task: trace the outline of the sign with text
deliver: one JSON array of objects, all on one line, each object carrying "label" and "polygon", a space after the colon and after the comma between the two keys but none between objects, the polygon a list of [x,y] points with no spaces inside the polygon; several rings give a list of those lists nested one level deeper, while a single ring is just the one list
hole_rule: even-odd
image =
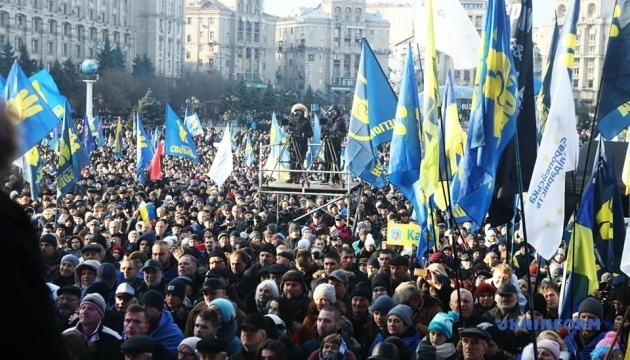
[{"label": "sign with text", "polygon": [[417,245],[420,232],[420,226],[417,224],[405,224],[389,222],[387,229],[387,245],[408,246]]}]

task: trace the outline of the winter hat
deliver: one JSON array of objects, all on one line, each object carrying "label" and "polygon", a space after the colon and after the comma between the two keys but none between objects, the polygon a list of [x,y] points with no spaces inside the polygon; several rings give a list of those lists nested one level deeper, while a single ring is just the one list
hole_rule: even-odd
[{"label": "winter hat", "polygon": [[228,300],[221,298],[213,300],[210,304],[210,306],[214,305],[218,307],[222,315],[223,323],[227,323],[236,317],[236,311],[234,305]]},{"label": "winter hat", "polygon": [[368,245],[372,245],[372,246],[376,247],[375,241],[372,236],[371,234],[368,234],[365,241],[364,246],[366,249]]},{"label": "winter hat", "polygon": [[369,309],[370,313],[377,311],[385,312],[389,312],[396,304],[392,298],[390,296],[386,295],[381,295],[376,299],[370,307]]},{"label": "winter hat", "polygon": [[480,283],[477,287],[475,291],[476,298],[479,298],[482,294],[489,293],[493,295],[494,296],[495,295],[497,290],[495,289],[493,285],[483,282],[485,283]]},{"label": "winter hat", "polygon": [[447,340],[450,340],[452,336],[452,331],[453,325],[459,318],[458,314],[450,310],[448,313],[441,312],[437,313],[431,321],[429,325],[428,330],[433,330],[443,334],[446,336]]},{"label": "winter hat", "polygon": [[58,240],[56,235],[54,234],[45,234],[40,237],[40,243],[46,243],[50,245],[54,248],[57,248],[58,246]]},{"label": "winter hat", "polygon": [[618,342],[613,342],[615,337],[615,331],[610,331],[606,333],[604,338],[599,341],[596,345],[594,349],[591,353],[591,360],[601,360],[605,359],[606,354],[612,344],[613,349],[620,349]]},{"label": "winter hat", "polygon": [[61,262],[67,261],[73,264],[74,268],[75,267],[79,264],[79,260],[75,255],[71,254],[66,254],[68,255],[63,256],[61,260]]},{"label": "winter hat", "polygon": [[141,300],[141,304],[147,304],[159,310],[163,310],[164,306],[164,295],[158,291],[156,290],[149,290],[142,296]]},{"label": "winter hat", "polygon": [[192,337],[188,337],[182,340],[177,348],[180,349],[182,348],[182,346],[186,346],[190,348],[194,353],[195,354],[195,358],[198,359],[200,358],[200,354],[197,352],[196,348],[197,344],[201,339],[201,338],[193,336]]},{"label": "winter hat", "polygon": [[298,241],[296,248],[298,249],[302,248],[305,249],[309,249],[311,244],[309,240],[305,239],[302,239]]},{"label": "winter hat", "polygon": [[99,267],[97,271],[97,276],[96,281],[100,281],[105,283],[111,285],[116,281],[118,277],[116,268],[113,264],[104,262]]},{"label": "winter hat", "polygon": [[275,281],[271,280],[264,280],[257,286],[256,290],[256,294],[257,294],[259,290],[265,287],[269,288],[272,294],[273,298],[277,297],[281,294],[279,294],[279,290]]},{"label": "winter hat", "polygon": [[399,304],[394,307],[388,312],[388,318],[393,315],[394,315],[400,318],[403,323],[408,327],[412,325],[412,312],[411,308],[407,305],[401,304]]},{"label": "winter hat", "polygon": [[542,339],[544,340],[539,340],[536,345],[540,349],[542,349],[546,350],[553,355],[555,359],[559,359],[560,355],[560,348],[559,344],[555,341],[547,339]]},{"label": "winter hat", "polygon": [[291,223],[289,226],[289,234],[296,231],[300,231],[300,226],[296,223]]},{"label": "winter hat", "polygon": [[326,283],[322,283],[317,286],[313,292],[313,299],[322,297],[328,299],[331,304],[334,304],[336,301],[335,289],[333,285]]},{"label": "winter hat", "polygon": [[350,295],[350,299],[351,299],[356,296],[360,296],[366,298],[370,303],[372,300],[372,293],[368,284],[368,283],[364,281],[359,281],[353,288]]},{"label": "winter hat", "polygon": [[[174,294],[180,298],[180,299],[184,300],[186,296],[185,291],[186,284],[181,280],[176,278],[172,280],[167,284],[167,285],[165,293],[168,295],[169,294]],[[192,349],[196,349],[193,345]]]},{"label": "winter hat", "polygon": [[106,309],[106,304],[104,299],[100,294],[96,293],[91,293],[87,295],[86,295],[83,300],[82,299],[81,305],[86,304],[90,304],[96,308],[101,315],[102,316],[104,316]]},{"label": "winter hat", "polygon": [[592,297],[587,297],[581,302],[578,310],[578,314],[581,314],[585,312],[593,314],[597,316],[599,320],[603,319],[603,309],[602,305],[600,301]]}]

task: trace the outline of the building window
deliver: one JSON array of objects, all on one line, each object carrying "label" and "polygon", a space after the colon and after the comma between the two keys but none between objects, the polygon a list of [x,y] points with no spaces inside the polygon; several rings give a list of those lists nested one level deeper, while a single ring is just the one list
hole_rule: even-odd
[{"label": "building window", "polygon": [[214,31],[210,31],[209,34],[209,38],[210,40],[214,40]]},{"label": "building window", "polygon": [[40,52],[39,51],[39,41],[37,39],[33,39],[32,41],[31,52],[36,53]]},{"label": "building window", "polygon": [[360,8],[356,8],[358,9],[355,9],[355,13],[354,20],[356,22],[361,22],[362,18],[362,10]]},{"label": "building window", "polygon": [[53,53],[53,42],[51,41],[50,40],[47,44],[47,54],[52,55]]},{"label": "building window", "polygon": [[187,17],[187,24],[190,25],[192,24],[192,17]]},{"label": "building window", "polygon": [[190,35],[187,35],[187,42],[192,42],[192,35],[188,34]]},{"label": "building window", "polygon": [[62,46],[62,55],[65,57],[69,56],[68,55],[68,44],[66,43],[65,42]]}]

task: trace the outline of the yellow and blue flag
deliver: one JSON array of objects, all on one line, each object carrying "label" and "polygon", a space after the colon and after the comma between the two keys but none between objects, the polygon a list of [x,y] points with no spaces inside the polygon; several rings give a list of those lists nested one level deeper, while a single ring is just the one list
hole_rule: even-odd
[{"label": "yellow and blue flag", "polygon": [[60,139],[57,166],[57,198],[60,198],[66,194],[82,176],[81,172],[85,167],[89,165],[89,159],[76,130],[71,115],[70,109],[66,107],[62,124],[62,135]]},{"label": "yellow and blue flag", "polygon": [[245,156],[244,161],[247,166],[251,166],[255,163],[256,159],[251,141],[251,138],[249,132],[247,135],[247,140],[245,152]]},{"label": "yellow and blue flag", "polygon": [[19,131],[17,143],[18,145],[18,156],[21,156],[47,136],[52,129],[60,123],[60,119],[55,114],[45,101],[33,87],[23,72],[16,59],[9,73],[3,93],[3,96],[7,103],[7,112]]},{"label": "yellow and blue flag", "polygon": [[599,98],[598,111],[598,129],[605,138],[610,140],[630,125],[630,0],[618,0],[614,10],[605,59],[602,71],[602,81]]},{"label": "yellow and blue flag", "polygon": [[28,151],[22,156],[23,160],[24,178],[29,184],[32,199],[37,199],[39,194],[39,190],[41,182],[44,176],[43,165],[43,161],[40,155],[38,144]]},{"label": "yellow and blue flag", "polygon": [[83,130],[82,137],[82,141],[85,149],[88,156],[88,159],[95,146],[94,137],[93,139],[92,133],[89,127],[89,121],[86,114],[85,116],[84,114]]},{"label": "yellow and blue flag", "polygon": [[186,108],[185,116],[184,119],[184,123],[186,127],[189,132],[193,137],[198,136],[204,136],[204,131],[199,118],[196,112],[188,116],[188,109]]},{"label": "yellow and blue flag", "polygon": [[539,142],[542,138],[542,129],[548,118],[551,104],[551,82],[555,56],[558,45],[560,34],[557,18],[554,18],[554,27],[551,39],[548,58],[542,82],[538,94],[536,102],[537,132],[537,138]]},{"label": "yellow and blue flag", "polygon": [[488,212],[488,222],[494,226],[511,222],[514,217],[516,197],[520,192],[529,187],[537,157],[537,146],[538,142],[535,110],[533,64],[532,15],[532,0],[525,0],[517,2],[511,2],[508,11],[511,17],[512,44],[512,54],[514,65],[518,75],[518,81],[520,101],[517,122],[517,130],[518,138],[514,137],[508,144],[499,161],[493,200]]},{"label": "yellow and blue flag", "polygon": [[509,24],[504,0],[489,0],[483,37],[483,50],[475,81],[470,124],[464,157],[460,163],[457,174],[452,183],[455,222],[472,221],[474,230],[480,227],[488,211],[492,199],[498,162],[505,148],[515,134],[518,111],[518,89],[517,76],[513,63],[510,47],[510,39]]},{"label": "yellow and blue flag", "polygon": [[[44,68],[28,78],[34,88],[54,112],[57,117],[63,118],[65,109],[65,105],[68,101],[66,97],[61,94],[54,80],[48,71]],[[69,105],[70,111],[74,112]]]},{"label": "yellow and blue flag", "polygon": [[418,241],[417,252],[421,258],[428,248],[428,238],[426,229],[428,214],[427,204],[423,198],[420,181],[421,171],[421,146],[419,125],[420,117],[420,106],[418,100],[412,48],[409,43],[402,78],[394,127],[394,132],[390,147],[391,153],[396,155],[391,157],[388,169],[388,176],[390,183],[400,190],[405,197],[413,206],[415,220],[419,223],[421,229]]},{"label": "yellow and blue flag", "polygon": [[102,121],[99,116],[94,118],[97,122],[97,144],[98,148],[103,148],[105,144],[105,139],[104,134]]},{"label": "yellow and blue flag", "polygon": [[146,132],[142,124],[140,117],[138,113],[136,113],[135,121],[136,125],[137,132],[136,143],[136,172],[137,178],[139,183],[145,183],[147,176],[147,170],[154,156],[154,153],[148,142]]},{"label": "yellow and blue flag", "polygon": [[113,151],[115,158],[119,159],[122,158],[123,154],[123,127],[122,125],[120,115],[118,118],[114,139]]},{"label": "yellow and blue flag", "polygon": [[427,0],[425,4],[426,16],[425,67],[423,93],[423,103],[422,142],[422,155],[420,177],[420,186],[422,190],[422,194],[421,201],[426,208],[429,204],[429,199],[435,192],[438,186],[439,180],[439,157],[438,124],[440,104],[440,97],[437,66],[437,59],[433,20],[433,11],[432,0]]},{"label": "yellow and blue flag", "polygon": [[145,224],[148,223],[152,223],[156,218],[156,212],[155,205],[152,203],[147,203],[143,201],[142,201],[138,208],[141,219]]},{"label": "yellow and blue flag", "polygon": [[397,99],[388,81],[365,37],[362,41],[362,54],[360,59],[351,114],[347,143],[344,153],[346,168],[355,175],[379,188],[385,187],[386,183],[384,169],[379,158],[377,146],[392,139],[397,103]]},{"label": "yellow and blue flag", "polygon": [[159,126],[156,126],[153,131],[153,132],[151,136],[151,141],[152,147],[154,150],[156,149],[160,139],[159,138],[160,135],[159,130]]},{"label": "yellow and blue flag", "polygon": [[165,154],[184,158],[195,162],[199,161],[195,143],[193,138],[171,107],[167,103],[166,110],[166,119],[165,142]]},{"label": "yellow and blue flag", "polygon": [[286,146],[286,138],[283,131],[278,122],[275,112],[273,111],[269,138],[270,151],[264,167],[266,171],[267,176],[277,180],[287,180],[290,176],[289,170],[290,158],[290,154]]},{"label": "yellow and blue flag", "polygon": [[317,162],[321,162],[325,161],[324,151],[321,145],[321,127],[320,120],[317,114],[313,112],[313,135],[307,154],[306,158],[307,162],[307,167],[311,167],[312,163]]}]

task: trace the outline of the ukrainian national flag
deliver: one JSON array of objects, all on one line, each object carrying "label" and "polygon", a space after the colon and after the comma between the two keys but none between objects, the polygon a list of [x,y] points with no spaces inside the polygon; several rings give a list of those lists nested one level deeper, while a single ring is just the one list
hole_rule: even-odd
[{"label": "ukrainian national flag", "polygon": [[617,0],[613,15],[606,55],[602,72],[602,82],[600,92],[598,108],[598,129],[606,139],[611,139],[624,129],[630,125],[630,0]]},{"label": "ukrainian national flag", "polygon": [[168,155],[180,157],[191,160],[195,162],[199,161],[195,143],[192,136],[185,127],[170,106],[167,103],[166,112],[165,149],[165,154]]},{"label": "ukrainian national flag", "polygon": [[147,140],[147,136],[138,113],[137,112],[135,120],[137,132],[136,145],[136,172],[137,178],[140,183],[145,183],[147,175],[147,170],[154,156],[154,153],[150,146]]},{"label": "ukrainian national flag", "polygon": [[21,69],[16,59],[9,73],[3,92],[3,96],[6,101],[8,115],[19,130],[17,138],[18,151],[17,156],[21,156],[47,136],[52,129],[60,123],[59,119],[45,101],[33,87]]},{"label": "ukrainian national flag", "polygon": [[377,146],[392,139],[393,124],[396,113],[397,99],[365,37],[362,41],[362,52],[356,82],[347,142],[344,154],[347,169],[355,175],[379,188],[385,187],[386,181],[383,166],[380,161]]},{"label": "ukrainian national flag", "polygon": [[143,201],[139,206],[139,211],[141,218],[144,223],[152,223],[156,218],[156,212],[155,205],[152,203],[146,203]]},{"label": "ukrainian national flag", "polygon": [[290,178],[289,167],[290,157],[289,150],[285,147],[286,143],[286,139],[283,131],[279,125],[275,112],[273,112],[270,130],[270,135],[269,139],[270,151],[264,167],[268,176],[277,180],[286,180]]},{"label": "ukrainian national flag", "polygon": [[75,128],[69,108],[67,106],[64,115],[61,140],[60,138],[57,166],[57,199],[65,195],[82,176],[81,172],[85,167],[89,165],[89,159]]},{"label": "ukrainian national flag", "polygon": [[89,127],[89,122],[87,116],[88,115],[84,115],[83,129],[82,138],[83,144],[86,151],[87,156],[89,157],[92,151],[94,150],[95,146],[94,137],[93,139],[92,133]]},{"label": "ukrainian national flag", "polygon": [[470,124],[464,157],[459,166],[457,176],[453,179],[452,194],[455,207],[454,214],[456,222],[472,221],[474,230],[480,227],[488,211],[492,199],[498,162],[501,155],[515,133],[519,105],[517,75],[514,67],[511,53],[509,24],[504,0],[490,0],[488,4],[485,27],[483,35],[483,51],[477,71]]},{"label": "ukrainian national flag", "polygon": [[122,158],[123,154],[122,155],[123,143],[123,128],[120,117],[118,117],[118,120],[115,133],[114,140],[113,150],[114,156],[118,159]]},{"label": "ukrainian national flag", "polygon": [[104,135],[102,119],[101,121],[100,117],[95,117],[94,119],[98,122],[97,129],[97,142],[98,148],[100,148],[104,147],[105,143],[105,139]]}]

